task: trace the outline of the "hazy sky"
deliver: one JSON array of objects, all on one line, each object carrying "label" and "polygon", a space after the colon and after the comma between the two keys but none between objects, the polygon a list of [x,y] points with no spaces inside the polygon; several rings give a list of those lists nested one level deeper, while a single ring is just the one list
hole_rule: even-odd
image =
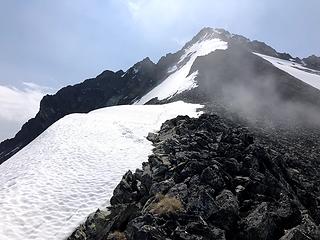
[{"label": "hazy sky", "polygon": [[[303,57],[313,54],[320,55],[320,26],[320,0],[314,0],[190,0],[27,0],[0,0],[0,142],[4,134],[1,126],[8,126],[8,119],[4,122],[6,111],[2,111],[5,105],[9,112],[11,108],[9,104],[13,104],[11,123],[15,122],[15,129],[9,131],[16,131],[19,125],[37,111],[38,101],[45,92],[51,92],[65,85],[76,83],[97,75],[105,69],[117,70],[121,69],[125,70],[136,62],[148,56],[155,62],[168,52],[175,52],[187,41],[201,29],[206,26],[225,28],[231,32],[241,34],[252,39],[264,41],[278,50],[288,52],[295,56]],[[23,104],[35,106],[32,111],[25,111]],[[21,97],[27,99],[21,103]]]}]

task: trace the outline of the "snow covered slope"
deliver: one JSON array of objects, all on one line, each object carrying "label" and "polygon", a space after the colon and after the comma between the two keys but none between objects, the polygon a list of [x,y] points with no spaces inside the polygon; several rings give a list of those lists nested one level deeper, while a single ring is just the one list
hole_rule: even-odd
[{"label": "snow covered slope", "polygon": [[198,41],[184,50],[184,53],[176,65],[171,67],[168,71],[168,73],[171,73],[164,81],[140,99],[136,104],[144,104],[154,98],[161,100],[172,97],[174,95],[193,88],[198,86],[195,79],[198,73],[197,72],[190,73],[191,68],[194,62],[198,56],[203,56],[208,54],[218,49],[225,50],[228,46],[227,42],[222,41],[222,40],[217,38],[213,38],[212,39],[210,35],[206,35]]},{"label": "snow covered slope", "polygon": [[150,105],[144,106],[118,106],[100,109],[86,114],[71,114],[56,122],[31,143],[22,150],[0,166],[0,240],[48,240],[53,239],[62,240],[90,214],[100,207],[107,205],[114,189],[126,171],[141,167],[141,163],[146,160],[152,149],[151,143],[145,138],[149,132],[158,130],[163,122],[178,115],[187,115],[194,117],[200,115],[195,111],[203,106],[178,102],[154,106]]},{"label": "snow covered slope", "polygon": [[278,68],[288,73],[294,77],[301,80],[306,83],[320,90],[320,72],[315,70],[311,69],[305,67],[300,64],[293,62],[277,58],[261,54],[255,53],[257,55],[263,58],[271,63]]}]

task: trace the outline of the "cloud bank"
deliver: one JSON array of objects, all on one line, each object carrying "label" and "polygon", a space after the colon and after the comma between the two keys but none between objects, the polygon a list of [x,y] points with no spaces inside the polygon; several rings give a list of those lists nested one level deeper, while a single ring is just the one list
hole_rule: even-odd
[{"label": "cloud bank", "polygon": [[1,128],[0,135],[0,141],[13,137],[19,130],[24,123],[31,118],[35,116],[39,109],[39,105],[42,98],[47,92],[51,92],[53,90],[30,82],[24,82],[21,89],[15,87],[0,85],[0,124]]}]

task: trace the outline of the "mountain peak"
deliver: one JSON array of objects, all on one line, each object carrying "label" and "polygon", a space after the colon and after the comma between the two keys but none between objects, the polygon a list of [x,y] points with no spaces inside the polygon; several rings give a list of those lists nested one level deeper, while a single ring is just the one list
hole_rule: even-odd
[{"label": "mountain peak", "polygon": [[149,57],[147,57],[145,58],[141,61],[135,64],[132,68],[132,70],[133,68],[135,73],[143,71],[141,72],[152,72],[156,66],[157,65],[153,62],[151,60]]},{"label": "mountain peak", "polygon": [[142,60],[136,63],[133,67],[138,67],[149,66],[153,66],[156,64],[148,57],[147,57]]},{"label": "mountain peak", "polygon": [[[270,56],[275,57],[286,60],[294,59],[297,63],[301,63],[301,59],[292,57],[289,53],[283,53],[279,52],[264,42],[256,40],[250,40],[250,39],[238,34],[234,34],[222,28],[204,27],[198,32],[192,40],[185,45],[185,49],[189,47],[197,42],[199,42],[216,38],[228,43],[229,46],[234,45],[240,46],[245,48],[251,51]],[[309,67],[318,70],[320,69],[320,58],[315,56],[311,56],[307,58],[306,57],[304,63]]]},{"label": "mountain peak", "polygon": [[191,41],[187,42],[183,49],[187,49],[188,48],[194,44],[198,42],[202,42],[203,41],[212,39],[216,38],[220,39],[224,41],[228,41],[232,36],[229,32],[221,28],[218,28],[204,27],[193,37]]},{"label": "mountain peak", "polygon": [[199,40],[202,39],[222,38],[231,38],[232,36],[232,34],[226,30],[222,28],[218,28],[204,27],[204,28],[200,30],[200,31],[195,37],[195,39]]}]

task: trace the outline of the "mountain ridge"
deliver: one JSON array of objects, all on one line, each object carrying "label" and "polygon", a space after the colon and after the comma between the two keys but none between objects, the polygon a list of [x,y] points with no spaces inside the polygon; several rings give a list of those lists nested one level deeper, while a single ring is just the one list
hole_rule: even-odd
[{"label": "mountain ridge", "polygon": [[[125,73],[121,70],[114,72],[107,70],[98,75],[96,78],[88,79],[81,83],[63,88],[53,95],[48,95],[43,98],[40,104],[40,109],[36,116],[23,125],[21,129],[14,138],[3,141],[0,145],[0,164],[22,148],[34,139],[53,123],[67,114],[79,112],[88,112],[103,107],[133,103],[159,84],[169,75],[168,69],[173,63],[178,61],[185,49],[201,39],[218,38],[226,41],[230,44],[240,46],[251,51],[255,51],[260,53],[278,57],[282,59],[293,60],[290,55],[283,53],[279,53],[271,47],[262,42],[252,41],[240,35],[232,34],[223,29],[216,29],[205,27],[199,33],[180,50],[175,53],[170,53],[163,57],[155,64],[148,57],[137,63],[127,70]],[[318,59],[313,57],[306,65],[319,66],[311,63]],[[134,72],[136,67],[142,71]],[[299,63],[301,59],[296,59],[295,61]]]}]

